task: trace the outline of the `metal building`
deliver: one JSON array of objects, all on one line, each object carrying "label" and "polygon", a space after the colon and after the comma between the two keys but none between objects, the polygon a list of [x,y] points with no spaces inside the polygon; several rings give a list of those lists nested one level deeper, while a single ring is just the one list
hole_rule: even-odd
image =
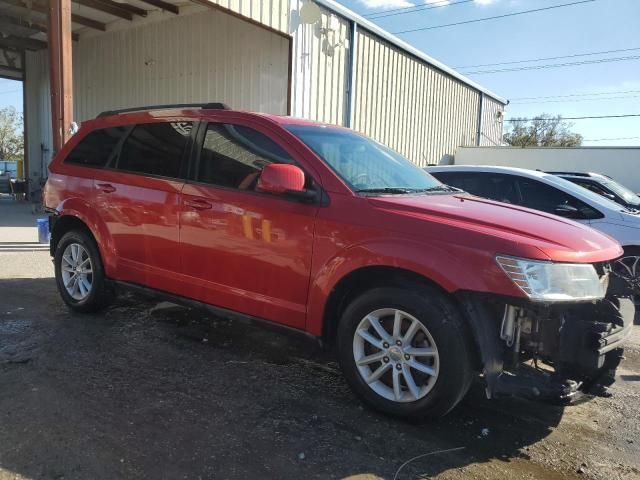
[{"label": "metal building", "polygon": [[[502,111],[506,101],[331,0],[99,0],[0,0],[0,75],[25,81],[25,115],[28,174],[35,184],[46,175],[46,165],[69,134],[70,121],[81,122],[104,110],[140,105],[221,101],[235,108],[297,116],[352,127],[396,149],[421,166],[452,156],[459,145],[498,145],[502,134]],[[305,4],[313,2],[319,6],[318,17],[311,20],[300,14]]]}]

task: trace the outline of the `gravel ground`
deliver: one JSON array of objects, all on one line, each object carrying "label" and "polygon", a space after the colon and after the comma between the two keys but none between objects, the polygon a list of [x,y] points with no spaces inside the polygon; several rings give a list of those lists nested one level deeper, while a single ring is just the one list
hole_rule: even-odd
[{"label": "gravel ground", "polygon": [[[460,406],[444,419],[429,423],[410,423],[376,414],[361,406],[345,384],[331,354],[321,351],[314,343],[257,326],[228,320],[130,295],[123,295],[107,311],[94,315],[72,314],[57,296],[49,255],[34,243],[33,217],[26,210],[16,217],[5,215],[8,207],[0,202],[0,480],[29,478],[56,479],[174,478],[391,479],[402,463],[418,455],[463,447],[459,450],[419,458],[403,468],[397,479],[576,479],[640,479],[640,326],[636,328],[611,399],[598,399],[565,409],[518,400],[487,401],[480,386],[474,387]],[[26,230],[17,232],[13,226],[21,222]]]}]

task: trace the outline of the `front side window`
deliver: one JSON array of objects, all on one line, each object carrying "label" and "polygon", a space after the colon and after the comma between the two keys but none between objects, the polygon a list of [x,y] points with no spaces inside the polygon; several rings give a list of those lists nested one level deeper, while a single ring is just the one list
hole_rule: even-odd
[{"label": "front side window", "polygon": [[293,159],[280,146],[267,136],[251,128],[237,125],[225,124],[209,124],[206,131],[200,156],[196,179],[200,182],[243,190],[254,190],[261,172],[265,165],[272,163],[293,163]]},{"label": "front side window", "polygon": [[350,130],[327,127],[300,125],[287,125],[286,128],[295,135],[310,148],[340,177],[355,191],[370,191],[396,189],[404,191],[419,191],[432,189],[442,185],[438,180],[397,153],[377,142]]},{"label": "front side window", "polygon": [[64,161],[66,163],[94,167],[104,167],[107,163],[126,130],[123,126],[94,130],[81,140],[68,155]]},{"label": "front side window", "polygon": [[437,178],[448,185],[461,189],[474,195],[495,200],[500,202],[516,204],[519,200],[515,186],[515,182],[512,176],[501,174],[482,172],[436,172]]},{"label": "front side window", "polygon": [[149,175],[175,178],[179,176],[181,161],[192,127],[192,122],[168,122],[164,123],[141,124],[136,126],[125,141],[122,147],[117,166],[118,170],[145,174]]},{"label": "front side window", "polygon": [[605,197],[610,194],[596,183],[592,182],[576,180],[571,180],[572,182],[597,194]]},{"label": "front side window", "polygon": [[535,180],[522,178],[518,181],[522,200],[522,206],[575,219],[591,219],[603,216],[590,206],[570,195],[556,188]]}]

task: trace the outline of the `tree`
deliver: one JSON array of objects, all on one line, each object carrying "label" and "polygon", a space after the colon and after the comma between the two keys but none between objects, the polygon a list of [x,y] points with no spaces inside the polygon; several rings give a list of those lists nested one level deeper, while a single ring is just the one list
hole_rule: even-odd
[{"label": "tree", "polygon": [[17,111],[13,106],[0,109],[0,160],[22,160],[24,156],[24,147],[23,124],[22,114]]},{"label": "tree", "polygon": [[561,116],[553,116],[546,114],[542,114],[532,119],[516,118],[512,125],[511,130],[504,134],[504,141],[508,144],[512,146],[526,147],[531,146],[556,147],[576,147],[581,145],[583,140],[582,135],[570,131],[573,124],[563,120]]}]

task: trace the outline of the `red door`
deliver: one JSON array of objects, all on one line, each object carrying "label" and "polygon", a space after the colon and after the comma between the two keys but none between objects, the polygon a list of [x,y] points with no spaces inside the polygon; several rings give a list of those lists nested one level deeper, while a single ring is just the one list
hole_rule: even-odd
[{"label": "red door", "polygon": [[192,182],[185,184],[183,191],[180,224],[182,270],[189,288],[183,293],[204,302],[299,328],[304,327],[317,205],[301,203],[289,198],[255,192],[255,186],[261,170],[266,163],[293,163],[291,156],[269,136],[247,126],[211,123],[202,136],[202,146]]},{"label": "red door", "polygon": [[185,154],[191,123],[162,123],[137,125],[126,139],[114,167],[96,172],[94,187],[96,192],[95,205],[111,236],[117,260],[115,278],[171,292],[177,291],[176,273],[180,271],[179,244],[179,226],[180,196],[184,181],[179,179],[181,167]]}]

